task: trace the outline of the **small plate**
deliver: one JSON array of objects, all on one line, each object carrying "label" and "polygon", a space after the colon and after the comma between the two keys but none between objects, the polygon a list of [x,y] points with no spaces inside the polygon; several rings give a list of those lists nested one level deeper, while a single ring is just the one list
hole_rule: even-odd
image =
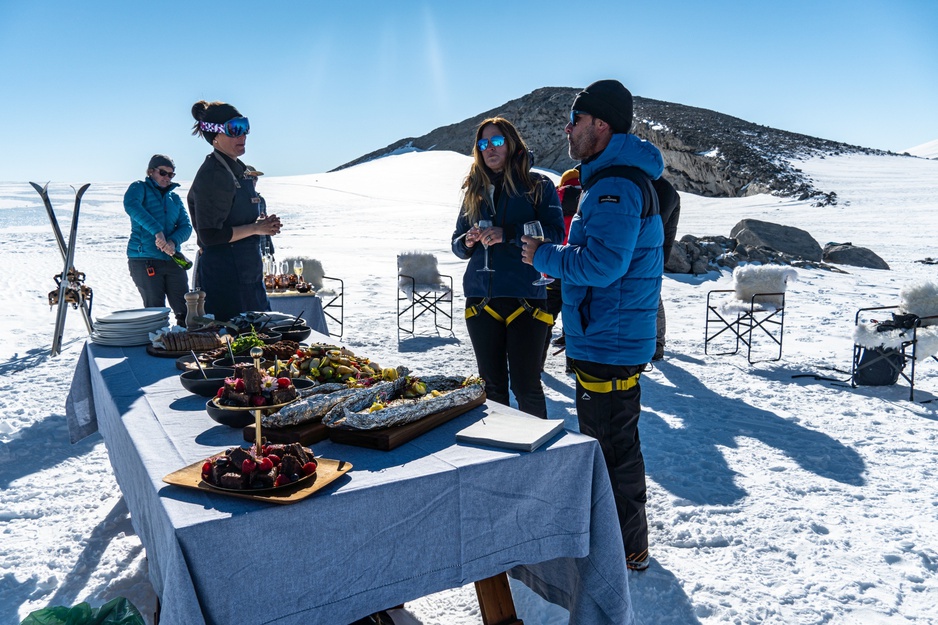
[{"label": "small plate", "polygon": [[146,321],[152,321],[166,317],[167,318],[172,309],[163,307],[161,308],[151,308],[120,310],[116,311],[104,316],[95,319],[95,324],[100,323],[122,323]]}]

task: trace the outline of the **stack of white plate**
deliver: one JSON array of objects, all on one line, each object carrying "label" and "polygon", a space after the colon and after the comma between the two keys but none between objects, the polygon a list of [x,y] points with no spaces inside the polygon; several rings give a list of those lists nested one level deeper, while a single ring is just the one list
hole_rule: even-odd
[{"label": "stack of white plate", "polygon": [[150,344],[149,334],[169,325],[169,318],[170,308],[147,308],[116,311],[110,314],[95,319],[94,328],[91,338],[94,343],[109,346],[136,346]]}]

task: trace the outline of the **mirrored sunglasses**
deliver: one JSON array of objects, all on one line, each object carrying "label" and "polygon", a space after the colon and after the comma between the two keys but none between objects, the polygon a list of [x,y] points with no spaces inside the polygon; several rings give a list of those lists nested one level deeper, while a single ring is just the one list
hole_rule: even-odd
[{"label": "mirrored sunglasses", "polygon": [[505,136],[497,135],[490,138],[491,139],[486,138],[480,139],[477,144],[480,151],[485,151],[489,146],[490,141],[491,145],[495,147],[500,147],[504,145],[505,141]]},{"label": "mirrored sunglasses", "polygon": [[207,122],[200,122],[199,127],[201,131],[205,132],[222,133],[230,137],[238,137],[244,135],[249,134],[250,130],[250,126],[248,118],[244,117],[237,117],[228,121],[223,124]]},{"label": "mirrored sunglasses", "polygon": [[169,171],[167,171],[161,168],[158,168],[157,171],[160,176],[167,177],[171,179],[175,177],[175,172]]},{"label": "mirrored sunglasses", "polygon": [[576,126],[578,120],[577,118],[584,115],[588,115],[590,114],[583,111],[575,110],[571,110],[569,120],[570,125]]}]

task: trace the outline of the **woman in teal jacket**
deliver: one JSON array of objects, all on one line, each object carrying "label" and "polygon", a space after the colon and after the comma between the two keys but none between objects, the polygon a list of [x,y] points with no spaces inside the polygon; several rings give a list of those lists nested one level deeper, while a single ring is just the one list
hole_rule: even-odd
[{"label": "woman in teal jacket", "polygon": [[129,271],[146,307],[165,307],[167,298],[179,325],[184,326],[186,314],[185,294],[188,289],[188,277],[186,271],[172,258],[193,233],[187,210],[174,190],[180,185],[171,181],[175,174],[175,164],[168,156],[156,154],[150,160],[145,179],[131,184],[124,196],[124,208],[131,220],[131,233],[127,248]]}]

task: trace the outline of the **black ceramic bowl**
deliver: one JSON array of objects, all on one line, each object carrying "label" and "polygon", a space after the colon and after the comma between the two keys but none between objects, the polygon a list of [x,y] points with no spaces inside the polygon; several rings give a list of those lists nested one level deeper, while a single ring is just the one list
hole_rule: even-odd
[{"label": "black ceramic bowl", "polygon": [[275,326],[270,330],[281,334],[284,340],[290,340],[298,343],[301,342],[310,336],[311,332],[310,328],[304,324],[297,323],[297,324],[291,327],[290,325]]},{"label": "black ceramic bowl", "polygon": [[261,340],[266,344],[273,344],[281,340],[281,334],[269,328],[259,332],[259,336],[261,336]]},{"label": "black ceramic bowl", "polygon": [[[252,409],[248,408],[232,407],[224,407],[215,403],[215,398],[207,400],[206,406],[206,410],[209,416],[218,423],[235,428],[240,428],[254,423],[254,417]],[[296,388],[300,390],[312,387],[316,383],[307,379],[294,379],[293,383]],[[279,407],[268,407],[262,407],[264,414],[271,414],[279,409]]]},{"label": "black ceramic bowl", "polygon": [[188,371],[181,374],[180,379],[183,387],[190,392],[205,397],[214,397],[217,393],[218,389],[223,386],[225,378],[234,376],[234,369],[221,367],[217,368],[204,368],[207,379],[203,378],[202,374],[199,370]]},{"label": "black ceramic bowl", "polygon": [[[218,359],[212,362],[213,367],[231,367],[232,363],[229,356],[225,356],[224,358]],[[251,356],[235,356],[235,363],[246,363],[253,364],[254,360]],[[262,368],[267,365],[267,361],[261,357],[260,364]]]}]

